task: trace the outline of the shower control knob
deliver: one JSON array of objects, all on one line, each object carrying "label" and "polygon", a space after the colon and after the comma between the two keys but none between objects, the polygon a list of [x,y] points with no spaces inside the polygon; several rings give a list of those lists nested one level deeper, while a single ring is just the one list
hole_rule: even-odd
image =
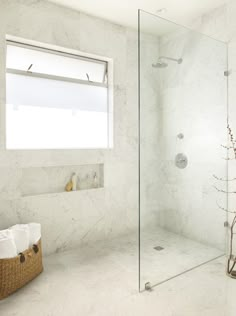
[{"label": "shower control knob", "polygon": [[186,155],[182,153],[180,153],[176,155],[175,159],[175,163],[176,167],[181,168],[179,169],[183,169],[186,168],[188,163],[188,159]]}]

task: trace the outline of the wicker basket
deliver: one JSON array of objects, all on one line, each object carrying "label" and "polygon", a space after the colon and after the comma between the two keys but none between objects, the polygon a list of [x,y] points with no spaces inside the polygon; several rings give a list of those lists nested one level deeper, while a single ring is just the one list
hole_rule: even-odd
[{"label": "wicker basket", "polygon": [[17,257],[8,259],[0,259],[0,300],[8,296],[17,290],[22,287],[37,276],[43,271],[42,258],[42,254],[41,239],[36,245],[20,254]]}]

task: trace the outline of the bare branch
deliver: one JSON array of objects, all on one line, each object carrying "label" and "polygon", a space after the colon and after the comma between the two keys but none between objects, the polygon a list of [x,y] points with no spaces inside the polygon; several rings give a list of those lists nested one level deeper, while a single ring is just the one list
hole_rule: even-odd
[{"label": "bare branch", "polygon": [[232,146],[228,146],[222,145],[220,146],[228,150],[230,149],[234,149],[234,147]]},{"label": "bare branch", "polygon": [[222,190],[216,187],[216,186],[212,186],[219,192],[229,194],[236,194],[236,191],[228,191]]},{"label": "bare branch", "polygon": [[235,158],[236,160],[236,153],[235,142],[233,134],[231,129],[228,123],[227,127],[231,143],[234,151]]},{"label": "bare branch", "polygon": [[228,179],[220,178],[213,174],[213,176],[216,180],[223,181],[227,182],[234,181],[236,180],[236,178]]},{"label": "bare branch", "polygon": [[236,158],[229,158],[231,157],[227,158],[224,158],[222,157],[223,160],[235,160]]},{"label": "bare branch", "polygon": [[217,203],[219,202],[216,202],[216,203],[219,208],[220,209],[224,211],[225,212],[233,214],[236,214],[236,211],[230,211],[224,208]]},{"label": "bare branch", "polygon": [[[234,276],[236,271],[234,269],[236,262],[235,258],[233,255],[233,249],[234,235],[236,235],[235,231],[234,230],[236,223],[236,211],[230,211],[226,209],[221,206],[216,202],[217,205],[219,209],[223,210],[224,212],[234,214],[233,220],[231,221],[230,230],[230,239],[229,244],[230,248],[230,252],[228,257],[227,270],[228,275],[235,277]],[[224,148],[227,149],[227,154],[229,154],[229,150],[233,148],[234,155],[234,159],[236,159],[236,149],[235,145],[236,143],[231,129],[228,123],[227,128],[230,140],[232,146],[226,146],[220,145]],[[218,176],[213,175],[214,178],[221,181],[226,181],[226,182],[235,180],[235,178],[228,180],[230,179],[225,179],[217,177]],[[228,194],[232,193],[236,193],[236,192],[232,192],[226,191],[219,189],[215,186],[213,187],[219,192],[225,193]],[[232,158],[228,157],[224,160],[233,160]]]}]

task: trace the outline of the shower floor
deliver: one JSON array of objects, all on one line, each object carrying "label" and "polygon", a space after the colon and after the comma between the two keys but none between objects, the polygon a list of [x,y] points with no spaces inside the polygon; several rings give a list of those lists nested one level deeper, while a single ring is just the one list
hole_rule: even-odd
[{"label": "shower floor", "polygon": [[[144,315],[147,311],[155,313],[157,306],[161,316],[177,315],[196,315],[189,310],[184,314],[182,308],[180,314],[168,313],[169,305],[168,301],[172,300],[172,308],[179,308],[174,303],[179,294],[172,295],[170,292],[183,287],[184,281],[187,282],[186,293],[182,291],[182,295],[176,303],[180,304],[181,297],[185,304],[185,297],[189,292],[188,288],[189,283],[195,282],[195,289],[197,290],[201,273],[196,271],[203,271],[202,280],[209,279],[209,270],[219,268],[214,274],[219,275],[224,279],[224,258],[218,259],[180,276],[155,288],[153,292],[138,294],[138,237],[136,233],[106,242],[100,242],[86,247],[52,255],[44,259],[44,273],[28,285],[7,299],[0,302],[0,314],[6,316],[21,316],[25,315],[44,316],[73,316],[84,315],[89,316],[94,315],[99,316],[114,315],[123,316]],[[171,233],[161,229],[147,230],[143,236],[143,249],[141,265],[143,283],[149,281],[153,284],[198,265],[219,255],[219,251]],[[154,249],[157,245],[165,248],[159,251]],[[149,301],[144,309],[144,298]],[[160,301],[160,293],[165,294]],[[156,291],[159,296],[152,296]],[[199,301],[200,307],[205,302]],[[214,288],[208,291],[214,293]],[[199,290],[193,295],[199,295]],[[205,291],[206,285],[202,285]],[[214,315],[205,313],[204,315]],[[197,311],[196,305],[194,311]]]},{"label": "shower floor", "polygon": [[162,282],[209,261],[217,258],[224,253],[220,250],[189,239],[161,228],[153,229],[146,229],[141,230],[141,251],[140,255],[141,261],[140,267],[141,273],[141,285],[144,290],[145,283],[150,282],[154,285]]}]

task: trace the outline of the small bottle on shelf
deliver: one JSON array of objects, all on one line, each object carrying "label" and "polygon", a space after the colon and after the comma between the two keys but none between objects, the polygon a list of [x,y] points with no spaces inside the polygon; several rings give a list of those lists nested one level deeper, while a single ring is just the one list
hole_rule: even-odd
[{"label": "small bottle on shelf", "polygon": [[94,174],[93,181],[93,188],[97,188],[98,186],[98,179],[96,171]]},{"label": "small bottle on shelf", "polygon": [[77,178],[76,173],[73,173],[72,178],[72,191],[76,191],[77,189]]}]

